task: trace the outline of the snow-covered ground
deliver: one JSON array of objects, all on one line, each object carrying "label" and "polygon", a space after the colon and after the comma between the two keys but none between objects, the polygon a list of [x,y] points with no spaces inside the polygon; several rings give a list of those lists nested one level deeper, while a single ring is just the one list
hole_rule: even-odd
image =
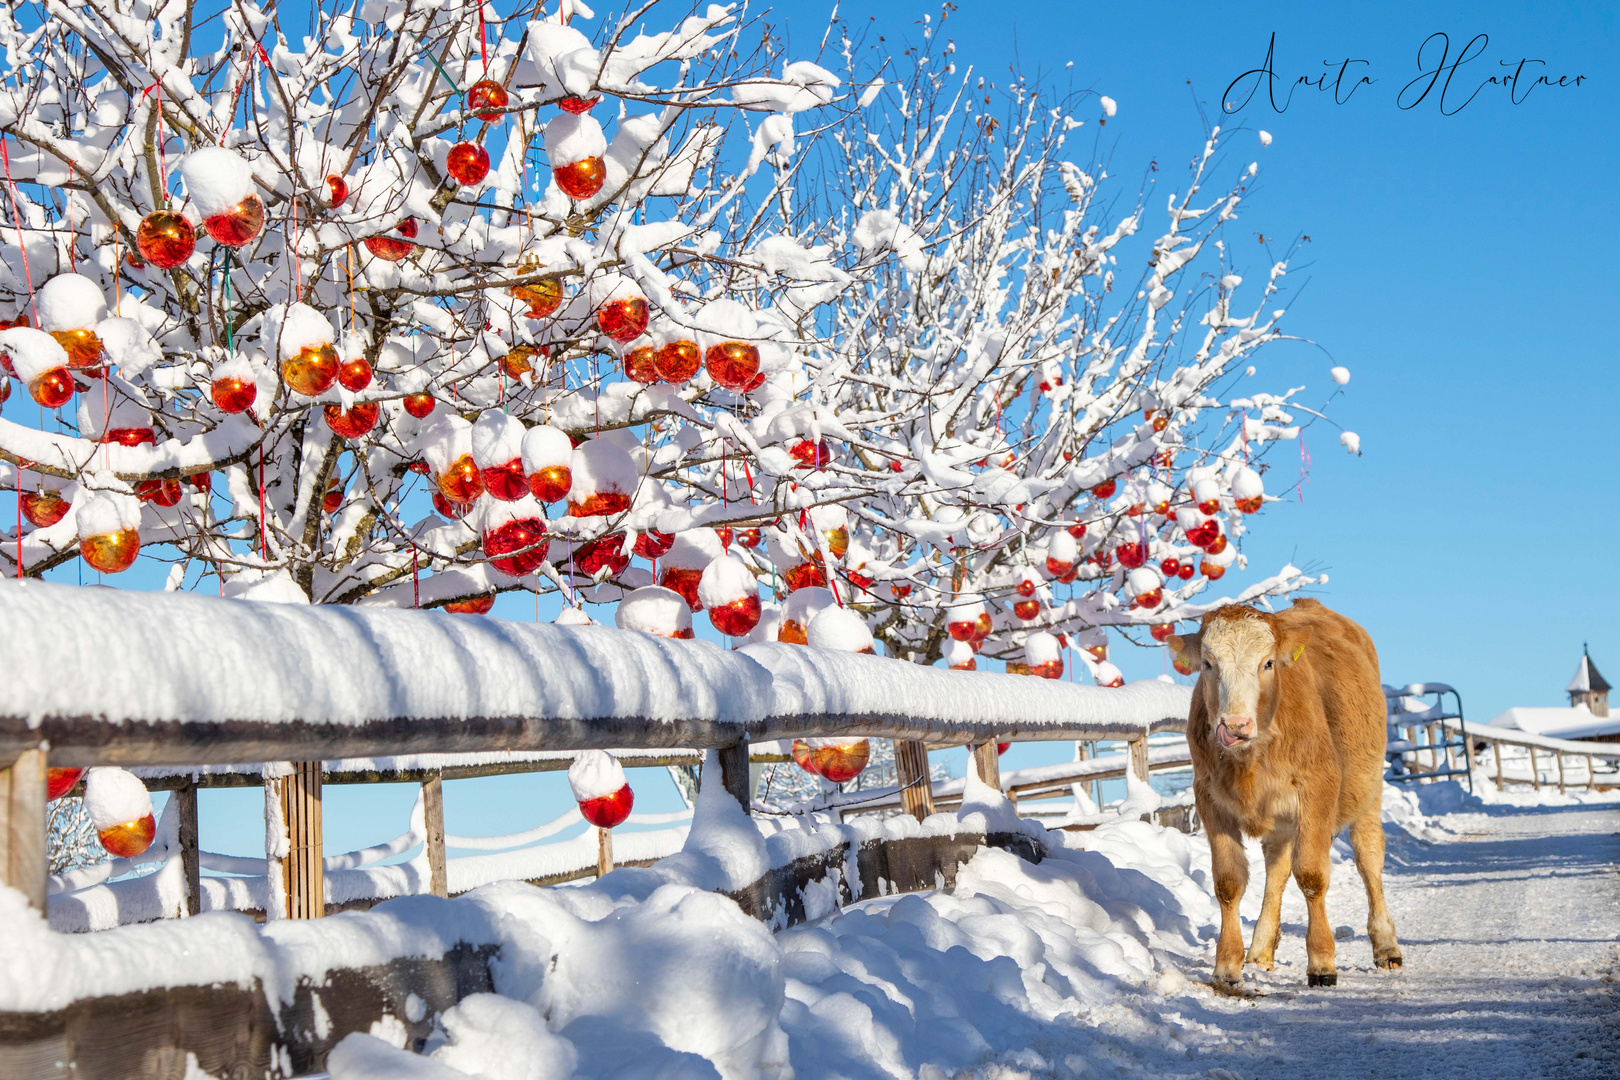
[{"label": "snow-covered ground", "polygon": [[[1198,1077],[1212,1080],[1309,1074],[1320,1076],[1596,1077],[1620,1075],[1620,838],[1620,800],[1610,797],[1464,796],[1455,783],[1386,793],[1388,897],[1407,959],[1401,972],[1377,971],[1364,932],[1365,898],[1346,850],[1337,858],[1328,909],[1339,932],[1339,986],[1328,991],[1304,988],[1303,899],[1290,887],[1276,971],[1249,974],[1246,997],[1218,997],[1208,988],[1217,911],[1208,893],[1208,854],[1202,840],[1131,821],[1073,835],[1040,867],[989,849],[964,868],[953,891],[883,898],[773,936],[718,898],[668,885],[638,899],[597,891],[494,886],[476,895],[505,918],[507,944],[496,984],[506,997],[480,996],[451,1011],[422,1056],[391,1048],[388,1025],[343,1043],[330,1061],[333,1080],[379,1077],[665,1077],[984,1077]],[[1259,914],[1258,850],[1245,915]]]}]

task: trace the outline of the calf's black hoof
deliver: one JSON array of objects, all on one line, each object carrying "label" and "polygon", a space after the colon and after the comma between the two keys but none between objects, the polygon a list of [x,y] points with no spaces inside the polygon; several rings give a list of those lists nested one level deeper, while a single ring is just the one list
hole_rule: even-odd
[{"label": "calf's black hoof", "polygon": [[1403,964],[1402,957],[1398,956],[1382,958],[1375,959],[1375,965],[1380,968],[1393,970],[1402,968]]},{"label": "calf's black hoof", "polygon": [[1313,987],[1331,987],[1336,986],[1337,980],[1337,973],[1332,973],[1320,974],[1308,973],[1308,986]]}]

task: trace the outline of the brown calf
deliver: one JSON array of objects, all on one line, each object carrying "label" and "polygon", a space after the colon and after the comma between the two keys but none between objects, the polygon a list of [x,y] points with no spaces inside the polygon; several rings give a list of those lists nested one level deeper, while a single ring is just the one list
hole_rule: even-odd
[{"label": "brown calf", "polygon": [[[1308,985],[1332,986],[1336,984],[1335,941],[1325,908],[1332,838],[1346,826],[1368,897],[1368,932],[1378,967],[1399,968],[1403,959],[1383,894],[1384,835],[1380,821],[1386,735],[1385,710],[1375,646],[1361,626],[1308,598],[1275,615],[1233,604],[1205,614],[1199,633],[1169,638],[1170,646],[1201,671],[1191,706],[1188,729],[1197,809],[1209,836],[1216,895],[1223,912],[1214,975],[1218,990],[1239,986],[1245,961],[1271,971],[1280,934],[1280,902],[1290,869],[1308,904]],[[1246,958],[1243,949],[1238,908],[1249,879],[1243,834],[1260,838],[1267,868],[1263,905]]]}]

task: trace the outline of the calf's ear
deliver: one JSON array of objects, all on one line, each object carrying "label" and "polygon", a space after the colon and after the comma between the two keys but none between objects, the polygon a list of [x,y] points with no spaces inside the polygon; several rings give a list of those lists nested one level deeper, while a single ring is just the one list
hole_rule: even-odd
[{"label": "calf's ear", "polygon": [[1186,635],[1172,635],[1167,639],[1167,643],[1173,652],[1179,655],[1189,665],[1195,667],[1201,662],[1201,631]]},{"label": "calf's ear", "polygon": [[1281,632],[1277,645],[1277,654],[1279,661],[1284,667],[1302,659],[1306,653],[1312,632],[1310,627],[1291,627]]}]

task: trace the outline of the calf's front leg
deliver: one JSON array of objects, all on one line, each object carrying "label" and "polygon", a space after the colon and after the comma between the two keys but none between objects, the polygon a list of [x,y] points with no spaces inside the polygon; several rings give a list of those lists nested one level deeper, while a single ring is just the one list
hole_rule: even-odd
[{"label": "calf's front leg", "polygon": [[1330,879],[1332,832],[1325,815],[1309,815],[1301,825],[1294,855],[1294,877],[1306,899],[1308,907],[1308,921],[1306,939],[1308,963],[1307,970],[1309,986],[1331,987],[1337,985],[1335,940],[1326,910],[1326,896]]},{"label": "calf's front leg", "polygon": [[1232,989],[1241,984],[1244,955],[1239,907],[1247,886],[1248,868],[1240,832],[1234,827],[1223,827],[1207,820],[1216,897],[1221,909],[1221,928],[1217,944],[1214,983],[1217,989]]},{"label": "calf's front leg", "polygon": [[1280,936],[1280,904],[1289,875],[1295,838],[1292,830],[1279,826],[1262,840],[1266,871],[1265,888],[1261,914],[1255,927],[1246,961],[1268,971],[1274,968],[1274,955]]}]

